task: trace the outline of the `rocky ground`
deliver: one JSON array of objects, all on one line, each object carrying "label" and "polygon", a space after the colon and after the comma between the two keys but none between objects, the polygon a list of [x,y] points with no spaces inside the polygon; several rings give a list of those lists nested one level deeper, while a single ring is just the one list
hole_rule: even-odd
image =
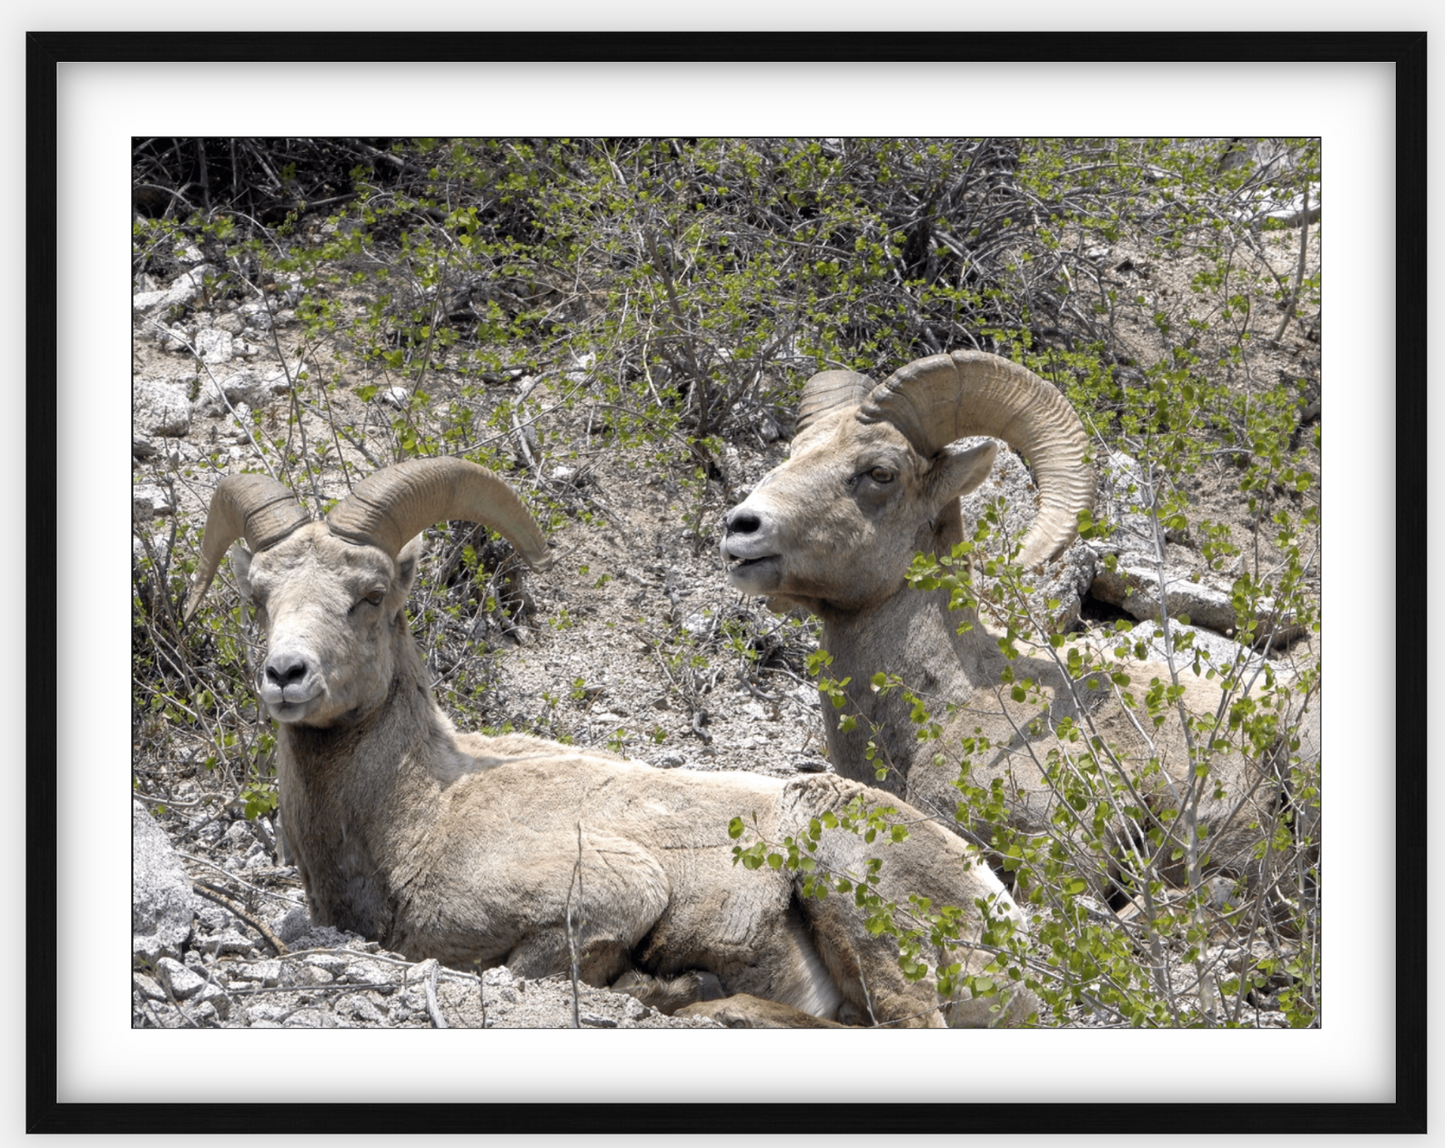
[{"label": "rocky ground", "polygon": [[[803,664],[816,642],[811,620],[779,617],[727,589],[716,547],[720,515],[787,453],[779,428],[764,420],[750,441],[733,441],[718,462],[723,481],[692,482],[644,448],[621,449],[595,428],[585,405],[560,408],[560,400],[585,379],[585,367],[564,364],[550,379],[515,378],[498,385],[543,434],[515,433],[513,482],[533,505],[547,504],[558,563],[544,576],[498,577],[501,607],[487,610],[467,587],[444,575],[464,537],[437,531],[412,610],[429,648],[440,702],[467,728],[513,728],[614,750],[664,769],[748,769],[779,776],[825,769],[817,695]],[[357,937],[310,927],[296,871],[278,857],[272,821],[244,816],[245,770],[231,763],[216,730],[177,729],[138,704],[136,727],[136,881],[133,1016],[136,1026],[305,1027],[549,1027],[579,1023],[585,1027],[698,1027],[714,1022],[662,1017],[629,997],[555,981],[524,981],[503,968],[474,973],[407,961]],[[365,474],[387,460],[376,447],[407,395],[382,391],[368,401],[342,387],[321,400],[297,380],[302,366],[321,375],[327,366],[303,340],[289,300],[206,302],[203,265],[198,252],[168,280],[136,283],[133,373],[136,561],[169,563],[191,553],[216,478],[261,464],[260,442],[283,432],[290,415],[299,413],[292,445],[316,460],[315,443],[334,444],[314,481],[327,498],[345,493],[338,456]],[[1148,571],[1131,560],[1126,529],[1111,543],[1127,576],[1099,579],[1099,552],[1080,543],[1055,572],[1075,617],[1146,616],[1159,596]],[[1182,610],[1199,622],[1224,591],[1188,539],[1168,550],[1174,581],[1195,595]],[[1219,485],[1200,489],[1199,502],[1246,534],[1252,526],[1222,472]],[[1031,505],[1026,472],[1012,456],[998,479],[1017,507]],[[249,740],[264,734],[265,724],[252,707],[228,716]],[[338,421],[354,429],[355,441],[329,433]],[[224,574],[213,594],[235,601]],[[1233,645],[1224,634],[1208,633],[1224,653]],[[1114,472],[1126,475],[1133,460],[1117,458]],[[138,700],[161,686],[143,681]],[[200,765],[219,751],[220,766]]]}]

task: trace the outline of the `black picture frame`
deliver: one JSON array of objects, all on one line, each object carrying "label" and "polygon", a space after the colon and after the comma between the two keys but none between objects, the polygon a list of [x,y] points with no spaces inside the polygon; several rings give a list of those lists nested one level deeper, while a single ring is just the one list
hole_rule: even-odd
[{"label": "black picture frame", "polygon": [[[57,413],[57,318],[48,304],[57,292],[57,120],[60,65],[69,62],[225,61],[250,62],[478,60],[771,62],[813,58],[866,61],[979,60],[1041,64],[1067,60],[1289,62],[1386,61],[1395,66],[1396,218],[1425,229],[1426,209],[1426,38],[1424,32],[1300,33],[724,33],[143,33],[33,32],[27,36],[27,432],[35,443],[54,433]],[[1049,1103],[1044,1081],[1037,1104],[893,1105],[863,1102],[827,1085],[829,1066],[819,1066],[808,1104],[267,1104],[264,1067],[251,1073],[244,1101],[221,1105],[57,1102],[58,1043],[49,976],[27,976],[26,1129],[33,1132],[392,1132],[706,1133],[730,1130],[820,1132],[1120,1133],[1171,1130],[1198,1133],[1423,1132],[1426,1127],[1426,857],[1423,831],[1395,836],[1396,857],[1373,859],[1382,877],[1393,876],[1396,902],[1413,910],[1388,917],[1396,926],[1396,1100],[1386,1104],[1265,1104]],[[54,730],[61,719],[55,658],[27,657],[27,961],[30,971],[50,969],[57,957],[57,766]],[[1395,315],[1396,480],[1407,490],[1425,491],[1426,268],[1424,242],[1398,244]],[[53,636],[58,607],[54,566],[58,539],[53,452],[31,453],[25,538],[31,577],[25,618],[33,649]],[[1418,825],[1425,805],[1425,677],[1401,674],[1396,682],[1398,822]],[[1398,502],[1397,601],[1426,602],[1426,503],[1422,496]]]}]

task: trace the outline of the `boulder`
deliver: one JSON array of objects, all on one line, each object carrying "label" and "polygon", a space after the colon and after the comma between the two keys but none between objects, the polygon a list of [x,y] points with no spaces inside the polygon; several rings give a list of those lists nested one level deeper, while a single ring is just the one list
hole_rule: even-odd
[{"label": "boulder", "polygon": [[243,404],[252,408],[263,404],[275,396],[287,394],[290,384],[284,371],[278,370],[263,374],[253,370],[241,370],[217,379],[207,376],[201,382],[198,396],[192,405],[192,414],[196,416],[216,417],[225,416]]},{"label": "boulder", "polygon": [[137,379],[133,381],[133,436],[138,435],[144,439],[159,437],[181,437],[189,434],[191,423],[191,404],[185,386]]},{"label": "boulder", "polygon": [[202,362],[213,365],[219,365],[229,362],[233,356],[233,336],[225,330],[214,328],[206,328],[198,331],[195,338],[195,349]]},{"label": "boulder", "polygon": [[[1094,517],[1114,527],[1108,536],[1089,543],[1098,558],[1090,592],[1096,600],[1115,606],[1138,620],[1158,619],[1161,607],[1172,618],[1182,618],[1231,639],[1235,637],[1238,620],[1231,587],[1222,580],[1203,581],[1171,562],[1170,545],[1180,540],[1165,532],[1162,589],[1156,521],[1149,511],[1152,492],[1140,463],[1123,452],[1112,452],[1100,463]],[[1304,633],[1291,616],[1275,617],[1271,600],[1259,603],[1255,644],[1283,645]],[[1105,560],[1110,554],[1115,558],[1112,570]],[[1174,558],[1181,552],[1174,546]]]},{"label": "boulder", "polygon": [[[1157,568],[1119,565],[1110,571],[1101,564],[1091,587],[1094,598],[1116,606],[1136,619],[1149,620],[1159,618],[1161,606],[1171,618],[1187,618],[1190,623],[1204,627],[1230,638],[1235,637],[1238,617],[1232,593],[1228,590],[1170,575],[1166,567],[1162,590]],[[1305,632],[1292,615],[1276,616],[1271,598],[1261,599],[1256,615],[1255,645],[1285,645],[1301,636]]]},{"label": "boulder", "polygon": [[142,484],[133,486],[133,518],[144,520],[159,516],[170,515],[175,511],[173,493],[157,485]]},{"label": "boulder", "polygon": [[135,962],[155,966],[163,957],[178,958],[182,947],[190,936],[197,905],[191,881],[167,835],[141,803],[137,800],[133,805],[133,889],[132,912],[133,954]]},{"label": "boulder", "polygon": [[154,314],[172,306],[180,305],[190,302],[202,289],[206,275],[215,272],[210,265],[203,263],[178,276],[165,290],[144,291],[133,294],[133,311]]}]

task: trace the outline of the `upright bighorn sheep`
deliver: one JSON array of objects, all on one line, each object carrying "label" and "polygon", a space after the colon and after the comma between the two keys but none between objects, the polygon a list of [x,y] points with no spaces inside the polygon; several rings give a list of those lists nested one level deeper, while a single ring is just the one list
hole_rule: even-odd
[{"label": "upright bighorn sheep", "polygon": [[[1213,755],[1208,780],[1197,779],[1176,717],[1158,731],[1121,700],[1105,674],[1069,686],[1055,662],[1038,650],[1011,663],[1014,674],[1042,685],[1048,710],[1040,726],[1038,703],[1019,704],[999,682],[1007,661],[975,609],[949,610],[949,591],[907,589],[905,577],[915,552],[949,556],[964,534],[958,501],[990,474],[996,444],[960,445],[966,435],[1001,438],[1028,458],[1041,498],[1017,561],[1026,570],[1059,556],[1076,537],[1078,512],[1091,509],[1095,485],[1081,421],[1059,391],[1022,367],[985,352],[956,352],[913,361],[879,385],[863,375],[838,370],[816,374],[804,387],[791,455],[726,515],[721,548],[733,588],[766,598],[776,611],[799,607],[819,616],[833,679],[851,678],[846,711],[822,704],[830,758],[839,774],[877,784],[952,824],[961,794],[955,783],[962,739],[985,737],[973,744],[971,784],[1003,783],[1007,823],[1032,834],[1056,829],[1058,793],[1044,774],[1049,749],[1074,750],[1054,733],[1063,719],[1089,723],[1132,768],[1111,780],[1121,788],[1111,829],[1116,840],[1141,844],[1193,801],[1210,834],[1201,848],[1226,875],[1258,878],[1252,822],[1273,823],[1280,789],[1272,768],[1233,752]],[[871,690],[870,679],[879,671],[898,677],[926,698],[945,731],[942,741],[920,739],[910,703],[900,690]],[[1222,696],[1216,683],[1183,672],[1184,704],[1194,713],[1214,713]],[[1127,665],[1137,693],[1155,677],[1170,682],[1168,667],[1149,662]],[[1145,848],[1168,868],[1177,840]],[[1182,879],[1187,848],[1169,876]],[[875,781],[878,766],[889,768],[885,781]],[[942,750],[955,764],[934,764]],[[1141,768],[1155,758],[1162,770]]]},{"label": "upright bighorn sheep", "polygon": [[[404,462],[368,477],[322,521],[313,521],[281,484],[263,475],[228,476],[214,492],[186,620],[193,616],[229,545],[243,535],[253,549],[233,549],[232,567],[263,624],[268,644],[258,693],[276,722],[280,808],[314,921],[358,932],[414,959],[433,958],[461,967],[505,964],[527,978],[568,972],[571,938],[578,941],[582,980],[622,988],[670,1013],[682,1007],[761,1025],[848,1021],[931,1027],[1019,1022],[1037,1007],[1030,993],[940,999],[933,975],[912,983],[900,972],[891,943],[871,935],[851,896],[802,897],[798,873],[735,866],[728,820],[756,814],[759,831],[772,842],[807,834],[810,822],[859,798],[873,806],[898,803],[888,794],[827,776],[785,781],[757,775],[665,771],[520,735],[459,734],[438,706],[404,610],[417,566],[421,529],[441,519],[467,519],[497,529],[539,570],[552,564],[541,531],[514,493],[492,473],[461,459]],[[966,908],[971,923],[958,947],[926,952],[932,967],[959,960],[968,974],[982,975],[992,956],[979,947],[983,903],[1002,925],[1024,927],[1021,913],[971,845],[904,807],[911,834],[883,852],[880,893],[904,903],[908,892]],[[824,833],[819,865],[860,874],[875,848],[851,833]]]}]

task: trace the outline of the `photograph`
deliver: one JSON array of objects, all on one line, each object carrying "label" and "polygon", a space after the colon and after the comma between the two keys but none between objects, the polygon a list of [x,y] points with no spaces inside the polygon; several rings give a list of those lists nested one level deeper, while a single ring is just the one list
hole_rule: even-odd
[{"label": "photograph", "polygon": [[[30,873],[28,962],[106,964],[105,995],[30,1016],[29,1126],[51,1131],[155,1131],[164,1112],[203,1104],[219,1130],[395,1131],[425,1102],[431,1131],[702,1132],[721,1114],[786,1113],[776,1131],[949,1131],[966,1109],[978,1131],[1132,1131],[1172,1114],[1199,1130],[1392,1131],[1423,1122],[1423,1023],[1397,1002],[1425,929],[1396,908],[1423,887],[1424,834],[1399,832],[1425,785],[1413,729],[1379,732],[1424,684],[1372,677],[1325,707],[1323,610],[1396,573],[1395,428],[1424,397],[1395,383],[1423,354],[1423,256],[1393,246],[1394,208],[1423,201],[1423,110],[1407,100],[1424,62],[1406,34],[1293,41],[1299,75],[1256,63],[1279,43],[1139,35],[1148,63],[1108,78],[1122,90],[1191,68],[1238,84],[1240,103],[1341,82],[1317,114],[1247,117],[1202,110],[1196,82],[1171,76],[1170,104],[1116,119],[1040,111],[1101,75],[1096,60],[1012,66],[962,37],[838,36],[840,56],[936,93],[926,115],[817,98],[846,67],[787,68],[788,38],[526,35],[468,39],[434,66],[441,36],[342,35],[284,97],[276,83],[320,38],[58,34],[31,38],[28,267],[64,299],[90,254],[120,274],[119,195],[126,196],[128,311],[103,293],[93,327],[67,308],[27,345],[29,378],[75,435],[55,467],[60,643],[130,676],[30,768],[29,836],[54,862]],[[228,1077],[191,1068],[236,1044],[305,1063],[244,1100]],[[949,114],[974,89],[1023,73],[1042,87],[1005,113]],[[384,44],[386,91],[427,75],[440,93],[391,109],[357,66]],[[68,562],[70,508],[89,504],[97,566]],[[546,93],[524,112],[455,113],[531,82]],[[115,203],[88,218],[73,181],[83,154]],[[197,107],[147,117],[147,91],[199,85]],[[129,995],[112,967],[125,886],[131,890]],[[130,389],[86,387],[85,373],[129,350]],[[1036,35],[991,46],[1087,56],[1071,37]],[[1344,929],[1351,902],[1384,896],[1383,929]],[[1322,396],[1351,405],[1326,467]],[[306,92],[359,90],[359,109],[310,112]],[[1370,637],[1340,626],[1330,664],[1359,663]],[[860,1082],[831,1104],[812,1078],[832,1063]],[[130,514],[110,504],[129,423]],[[1397,851],[1392,883],[1350,858]],[[79,689],[78,659],[61,656],[57,696]],[[108,891],[101,917],[77,893],[97,878]],[[129,736],[127,793],[116,786],[122,720]],[[147,1079],[152,1056],[176,1065],[174,1080]],[[245,80],[255,107],[219,94]]]}]

